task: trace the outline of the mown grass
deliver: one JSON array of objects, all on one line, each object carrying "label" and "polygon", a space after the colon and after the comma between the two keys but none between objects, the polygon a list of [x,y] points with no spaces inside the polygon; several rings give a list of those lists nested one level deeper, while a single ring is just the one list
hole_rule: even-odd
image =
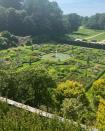
[{"label": "mown grass", "polygon": [[105,40],[105,31],[104,33],[94,37],[89,39],[90,40],[94,40],[94,39],[100,42],[101,41]]},{"label": "mown grass", "polygon": [[[105,40],[105,33],[104,33],[105,31],[103,30],[98,30],[88,29],[83,27],[79,27],[81,28],[76,32],[75,32],[71,35],[69,35],[75,38],[83,39],[87,39],[88,41],[93,40],[95,40],[100,41]],[[98,36],[94,36],[97,35],[99,34],[101,35]],[[100,34],[101,33],[102,33],[104,34]],[[92,37],[94,38],[91,38]]]}]

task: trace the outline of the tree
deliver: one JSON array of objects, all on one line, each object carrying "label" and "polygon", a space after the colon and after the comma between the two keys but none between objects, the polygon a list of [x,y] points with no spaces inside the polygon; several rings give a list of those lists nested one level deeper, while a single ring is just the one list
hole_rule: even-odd
[{"label": "tree", "polygon": [[64,16],[64,24],[67,32],[70,33],[71,33],[78,30],[78,29],[81,24],[82,17],[81,17],[78,15],[74,13],[67,15]]},{"label": "tree", "polygon": [[52,92],[52,88],[56,87],[56,83],[52,80],[52,77],[50,77],[45,69],[41,66],[41,67],[30,66],[28,67],[21,68],[18,70],[15,69],[17,68],[6,70],[6,71],[1,69],[0,72],[0,89],[1,95],[20,102],[23,102],[32,106],[36,106],[39,107],[41,105],[46,105],[47,107],[51,106],[52,99],[50,93]]},{"label": "tree", "polygon": [[[105,13],[99,14],[99,13],[96,14],[90,17],[88,17],[88,19],[87,18],[84,18],[85,21],[85,24],[84,25],[89,28],[91,28],[91,29],[99,29],[99,30],[102,30],[105,29]],[[85,20],[86,19],[86,20]],[[86,20],[87,20],[87,21]]]},{"label": "tree", "polygon": [[86,17],[82,17],[82,25],[85,26],[86,26],[87,22],[88,22],[89,18],[87,15]]},{"label": "tree", "polygon": [[24,0],[0,0],[0,5],[6,8],[10,8],[21,9],[22,3],[20,3]]},{"label": "tree", "polygon": [[24,26],[23,19],[25,18],[26,14],[26,12],[22,10],[23,11],[18,11],[13,8],[9,8],[6,13],[7,13],[7,30],[14,34],[20,35],[18,34],[24,34]]},{"label": "tree", "polygon": [[62,11],[61,10],[56,2],[50,2],[47,0],[25,0],[25,8],[29,14],[30,17],[26,17],[28,18],[24,20],[26,21],[27,25],[29,20],[29,24],[31,22],[33,26],[33,30],[31,32],[33,33],[34,30],[34,32],[35,35],[40,36],[46,35],[52,38],[58,34],[59,35],[63,33],[62,31],[63,29],[62,15]]},{"label": "tree", "polygon": [[7,31],[3,31],[2,33],[1,31],[0,45],[0,49],[6,49],[12,47],[16,47],[18,45],[18,41],[17,37],[13,35]]},{"label": "tree", "polygon": [[[34,106],[40,106],[42,104],[46,104],[46,105],[50,103],[50,101],[49,103],[50,99],[49,92],[51,88],[55,86],[56,88],[56,85],[54,81],[52,79],[48,74],[46,70],[42,67],[37,67],[35,68],[34,66],[30,66],[26,68],[22,71],[21,76],[21,82],[22,82],[20,86],[22,87],[20,88],[24,90],[24,89],[28,90],[26,89],[30,90],[27,92],[33,97],[31,98],[29,97],[30,100],[28,101],[33,103],[31,104]],[[22,92],[21,92],[22,94],[19,95],[21,96],[24,93]]]},{"label": "tree", "polygon": [[[6,30],[16,35],[30,35],[35,36],[34,40],[38,43],[41,42],[45,42],[51,40],[62,41],[60,40],[64,41],[68,37],[64,34],[71,33],[77,30],[80,25],[81,21],[81,17],[79,15],[75,14],[71,14],[63,17],[63,13],[59,6],[58,6],[57,2],[51,2],[48,0],[25,0],[23,3],[23,0],[0,0],[0,4],[4,7],[0,7],[0,31],[2,31]],[[21,6],[21,5],[23,5],[22,9]]]},{"label": "tree", "polygon": [[2,7],[0,7],[0,31],[6,30],[7,28],[7,17],[6,8]]}]

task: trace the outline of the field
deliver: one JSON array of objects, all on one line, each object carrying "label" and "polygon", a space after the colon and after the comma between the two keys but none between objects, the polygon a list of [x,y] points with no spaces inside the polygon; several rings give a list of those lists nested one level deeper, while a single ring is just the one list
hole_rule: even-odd
[{"label": "field", "polygon": [[12,66],[12,65],[17,67],[20,68],[23,66],[29,66],[30,64],[41,65],[45,66],[48,70],[49,73],[53,78],[55,80],[58,82],[68,80],[72,80],[77,81],[81,83],[85,86],[88,86],[93,80],[97,78],[100,73],[105,69],[105,51],[103,50],[94,49],[79,47],[69,45],[65,45],[57,44],[58,45],[52,44],[41,44],[43,45],[25,46],[20,46],[17,48],[13,48],[6,50],[4,50],[0,51],[0,66],[2,66],[5,62],[8,67]]},{"label": "field", "polygon": [[104,41],[105,39],[105,31],[103,30],[99,30],[87,29],[83,27],[79,27],[81,28],[76,32],[75,32],[70,36],[73,36],[75,38],[82,39],[86,39],[87,41],[96,40],[99,42]]}]

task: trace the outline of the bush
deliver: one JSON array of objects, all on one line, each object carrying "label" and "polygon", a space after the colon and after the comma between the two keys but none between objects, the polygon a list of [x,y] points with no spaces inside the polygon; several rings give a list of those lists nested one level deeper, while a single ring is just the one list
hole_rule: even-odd
[{"label": "bush", "polygon": [[81,103],[82,103],[83,106],[87,106],[88,108],[89,104],[87,97],[86,97],[84,88],[80,83],[73,81],[66,80],[68,81],[64,82],[63,82],[59,84],[58,85],[57,89],[55,91],[55,97],[58,110],[59,110],[63,107],[60,105],[62,105],[66,98],[70,100],[70,99],[74,98],[75,99]]},{"label": "bush", "polygon": [[18,41],[17,37],[11,34],[7,31],[5,31],[1,33],[0,42],[0,49],[6,49],[12,47],[16,47],[18,43]]},{"label": "bush", "polygon": [[24,44],[27,46],[31,46],[32,44],[32,42],[30,41],[28,41]]},{"label": "bush", "polygon": [[10,39],[11,35],[11,33],[7,31],[3,31],[2,33],[1,31],[1,36],[6,38]]},{"label": "bush", "polygon": [[97,127],[101,129],[103,131],[105,130],[105,99],[101,98],[100,99],[98,108],[97,117]]},{"label": "bush", "polygon": [[89,106],[86,106],[80,101],[76,98],[65,98],[63,101],[62,107],[61,109],[63,116],[74,121],[79,121],[81,123],[88,125],[93,126],[96,119],[95,115],[96,115],[93,111]]},{"label": "bush", "polygon": [[93,102],[95,107],[97,108],[98,106],[100,97],[103,97],[101,98],[105,99],[105,77],[104,79],[100,79],[94,82],[94,83],[91,90],[94,100]]},{"label": "bush", "polygon": [[38,43],[48,42],[50,39],[48,35],[42,35],[38,36],[34,36],[32,39],[32,43],[37,43],[40,44]]}]

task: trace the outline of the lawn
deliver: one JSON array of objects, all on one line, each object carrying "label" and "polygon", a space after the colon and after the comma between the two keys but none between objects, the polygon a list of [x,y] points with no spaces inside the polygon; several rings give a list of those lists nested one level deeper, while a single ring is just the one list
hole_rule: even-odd
[{"label": "lawn", "polygon": [[103,41],[105,41],[105,31],[104,33],[94,37],[89,39],[90,40],[94,40],[94,39],[100,42]]},{"label": "lawn", "polygon": [[105,40],[105,31],[101,30],[85,29],[87,28],[81,27],[80,28],[77,32],[75,32],[71,35],[69,36],[73,36],[75,38],[83,39],[87,39],[88,41],[93,40],[101,41]]}]

